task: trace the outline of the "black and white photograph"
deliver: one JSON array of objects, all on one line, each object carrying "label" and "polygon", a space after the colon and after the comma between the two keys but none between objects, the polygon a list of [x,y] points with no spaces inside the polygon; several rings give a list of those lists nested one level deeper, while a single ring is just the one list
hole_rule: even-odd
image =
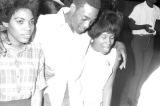
[{"label": "black and white photograph", "polygon": [[160,106],[160,38],[160,6],[159,0],[0,0],[0,106]]}]

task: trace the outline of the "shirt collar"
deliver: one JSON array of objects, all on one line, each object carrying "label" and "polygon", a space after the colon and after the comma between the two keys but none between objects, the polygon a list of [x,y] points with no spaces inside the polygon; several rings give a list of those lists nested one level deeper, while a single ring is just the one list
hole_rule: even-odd
[{"label": "shirt collar", "polygon": [[63,15],[67,13],[71,10],[70,9],[69,7],[62,7],[58,12],[57,14],[59,18],[60,21],[58,21],[62,24],[66,23],[65,20],[65,16]]},{"label": "shirt collar", "polygon": [[13,46],[11,45],[13,44],[10,45],[6,43],[6,39],[3,39],[3,43],[8,52],[14,52],[18,53],[26,51],[29,47],[30,44],[26,44],[21,47],[22,48],[17,48]]}]

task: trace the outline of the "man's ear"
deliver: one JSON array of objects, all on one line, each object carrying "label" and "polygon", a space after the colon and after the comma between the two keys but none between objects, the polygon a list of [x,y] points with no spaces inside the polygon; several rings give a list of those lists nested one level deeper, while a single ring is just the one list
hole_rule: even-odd
[{"label": "man's ear", "polygon": [[73,2],[70,6],[70,10],[73,14],[76,10],[76,6]]},{"label": "man's ear", "polygon": [[6,22],[2,22],[3,26],[7,28],[8,28],[8,23]]}]

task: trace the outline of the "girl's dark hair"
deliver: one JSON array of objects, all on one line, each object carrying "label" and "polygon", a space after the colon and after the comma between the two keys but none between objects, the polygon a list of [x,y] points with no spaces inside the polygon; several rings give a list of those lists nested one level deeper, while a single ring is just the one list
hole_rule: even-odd
[{"label": "girl's dark hair", "polygon": [[73,0],[73,2],[76,6],[78,8],[85,6],[83,5],[87,3],[91,6],[97,9],[100,9],[101,7],[101,0]]},{"label": "girl's dark hair", "polygon": [[9,1],[11,2],[7,5],[0,8],[0,21],[9,22],[12,16],[18,9],[23,8],[29,9],[31,10],[33,15],[36,21],[37,19],[37,15],[38,7],[39,3],[38,0],[2,0],[4,5],[8,3],[4,3],[8,1]]},{"label": "girl's dark hair", "polygon": [[88,32],[90,37],[93,39],[97,38],[98,37],[104,32],[112,33],[115,34],[115,37],[119,37],[118,36],[120,32],[120,30],[122,26],[122,20],[123,20],[121,15],[120,14],[113,11],[105,10],[103,11],[102,11],[98,19],[97,20],[89,30],[89,32]]}]

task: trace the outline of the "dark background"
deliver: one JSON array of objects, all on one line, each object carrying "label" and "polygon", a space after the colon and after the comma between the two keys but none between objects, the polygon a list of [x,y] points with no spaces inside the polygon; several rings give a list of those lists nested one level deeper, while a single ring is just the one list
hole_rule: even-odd
[{"label": "dark background", "polygon": [[[128,24],[128,16],[131,12],[132,11],[134,6],[139,3],[145,1],[143,0],[117,0],[119,1],[118,10],[122,12],[124,17],[124,23],[121,34],[119,40],[123,42],[124,42],[125,45],[127,49],[127,58],[128,56],[127,64],[127,68],[123,70],[118,70],[116,76],[113,89],[112,105],[110,106],[121,106],[120,103],[122,101],[126,101],[124,100],[123,100],[126,95],[127,97],[127,88],[124,87],[126,87],[129,80],[132,75],[132,72],[134,72],[134,61],[133,54],[131,48],[131,44],[132,36],[131,31]],[[160,66],[160,36],[159,31],[156,36],[154,38],[155,41],[154,46],[154,55],[152,59],[150,70],[154,70],[155,69],[159,66]],[[155,4],[160,7],[160,6],[158,2],[160,1],[158,0],[159,1]],[[158,26],[157,24],[158,29],[160,29],[160,22]]]}]

